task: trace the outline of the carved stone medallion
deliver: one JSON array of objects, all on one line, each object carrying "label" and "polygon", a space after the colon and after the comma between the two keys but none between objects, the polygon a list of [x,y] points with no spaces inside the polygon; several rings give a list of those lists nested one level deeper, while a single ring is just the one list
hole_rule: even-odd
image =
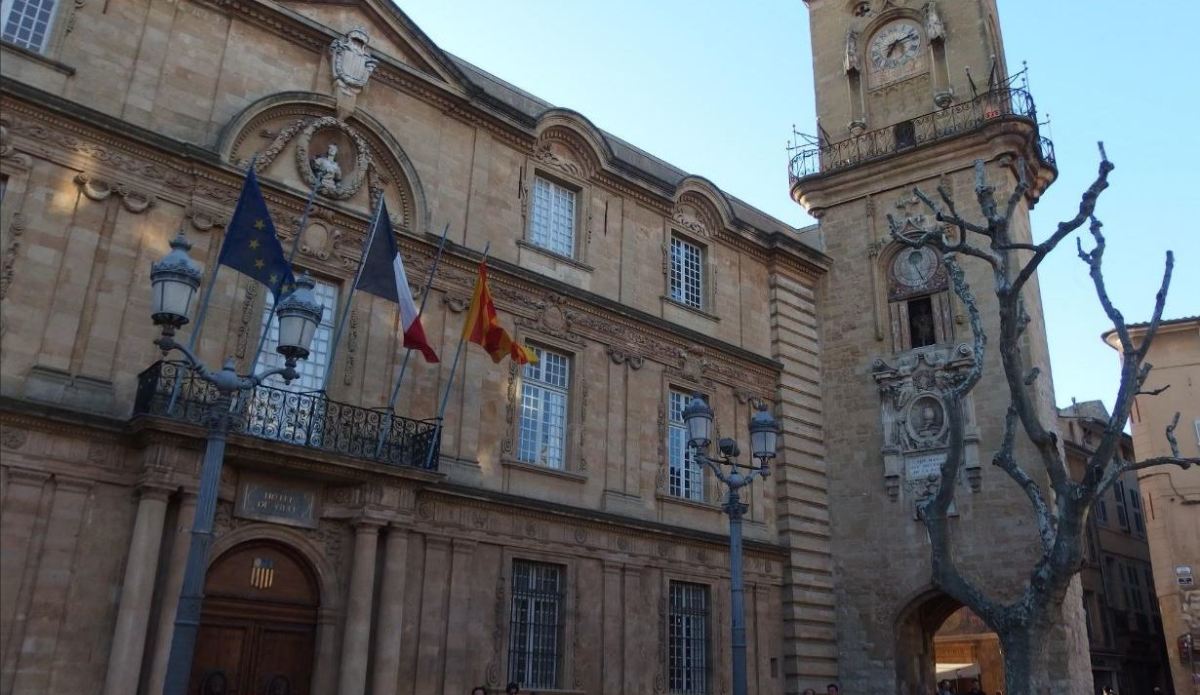
[{"label": "carved stone medallion", "polygon": [[358,193],[364,182],[371,163],[369,148],[363,138],[352,128],[334,117],[328,116],[312,120],[299,134],[296,150],[296,161],[300,176],[310,186],[317,185],[319,195],[336,200],[346,200]]}]

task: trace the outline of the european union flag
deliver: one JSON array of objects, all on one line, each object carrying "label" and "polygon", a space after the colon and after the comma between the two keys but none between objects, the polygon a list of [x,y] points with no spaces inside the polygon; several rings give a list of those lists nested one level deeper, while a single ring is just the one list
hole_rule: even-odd
[{"label": "european union flag", "polygon": [[255,173],[252,166],[247,176],[237,205],[227,228],[218,263],[234,269],[266,285],[277,299],[288,292],[294,283],[293,274],[277,236]]}]

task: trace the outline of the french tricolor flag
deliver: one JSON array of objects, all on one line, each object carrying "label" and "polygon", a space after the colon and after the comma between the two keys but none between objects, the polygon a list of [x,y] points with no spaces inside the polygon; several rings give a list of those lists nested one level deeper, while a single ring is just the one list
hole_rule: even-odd
[{"label": "french tricolor flag", "polygon": [[429,344],[420,321],[420,314],[412,296],[385,203],[381,200],[373,225],[373,229],[369,230],[370,242],[356,285],[358,289],[398,304],[403,334],[403,343],[406,348],[419,350],[427,362],[434,363],[439,361],[438,356]]}]

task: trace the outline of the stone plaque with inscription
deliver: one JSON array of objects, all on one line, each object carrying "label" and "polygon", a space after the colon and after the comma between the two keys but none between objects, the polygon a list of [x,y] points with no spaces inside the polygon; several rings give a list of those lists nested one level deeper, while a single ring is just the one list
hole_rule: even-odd
[{"label": "stone plaque with inscription", "polygon": [[905,456],[906,479],[910,481],[925,480],[931,477],[940,477],[941,467],[946,457],[944,452],[932,452]]},{"label": "stone plaque with inscription", "polygon": [[263,479],[247,479],[240,484],[235,511],[236,516],[245,518],[307,528],[316,528],[318,524],[316,509],[317,505],[317,492],[313,488]]}]

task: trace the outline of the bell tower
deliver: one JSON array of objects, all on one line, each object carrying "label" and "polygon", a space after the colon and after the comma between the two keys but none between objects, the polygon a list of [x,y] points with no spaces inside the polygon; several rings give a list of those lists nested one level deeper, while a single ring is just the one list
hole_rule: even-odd
[{"label": "bell tower", "polygon": [[[1057,174],[1051,142],[1041,136],[1032,95],[1009,78],[994,0],[805,0],[810,16],[819,141],[794,151],[790,166],[791,195],[816,219],[833,268],[823,277],[818,299],[829,504],[837,611],[838,670],[843,692],[883,692],[892,682],[902,695],[932,692],[936,684],[934,632],[961,607],[931,583],[930,545],[916,506],[936,489],[948,439],[945,405],[938,389],[945,376],[971,365],[971,332],[938,252],[901,246],[891,239],[888,214],[908,233],[937,223],[912,191],[915,186],[935,196],[939,184],[949,190],[962,214],[975,209],[975,163],[980,160],[999,200],[1005,200],[1022,174],[1031,185],[1011,222],[1015,235],[1029,242],[1029,211]],[[951,512],[956,559],[962,571],[994,597],[1005,601],[1021,590],[1040,551],[1033,515],[1023,491],[989,461],[1001,439],[1008,397],[994,337],[999,336],[989,266],[961,260],[994,342],[987,352],[983,379],[966,402],[966,464]],[[1091,670],[1077,584],[1065,604],[1061,633],[1053,641],[1056,693],[1091,693]],[[1039,291],[1035,281],[1024,290],[1030,322],[1022,349],[1041,374],[1035,386],[1046,421],[1054,421],[1054,401]],[[985,690],[1003,689],[1001,662],[977,656]],[[1022,442],[1025,461],[1035,460]]]}]

